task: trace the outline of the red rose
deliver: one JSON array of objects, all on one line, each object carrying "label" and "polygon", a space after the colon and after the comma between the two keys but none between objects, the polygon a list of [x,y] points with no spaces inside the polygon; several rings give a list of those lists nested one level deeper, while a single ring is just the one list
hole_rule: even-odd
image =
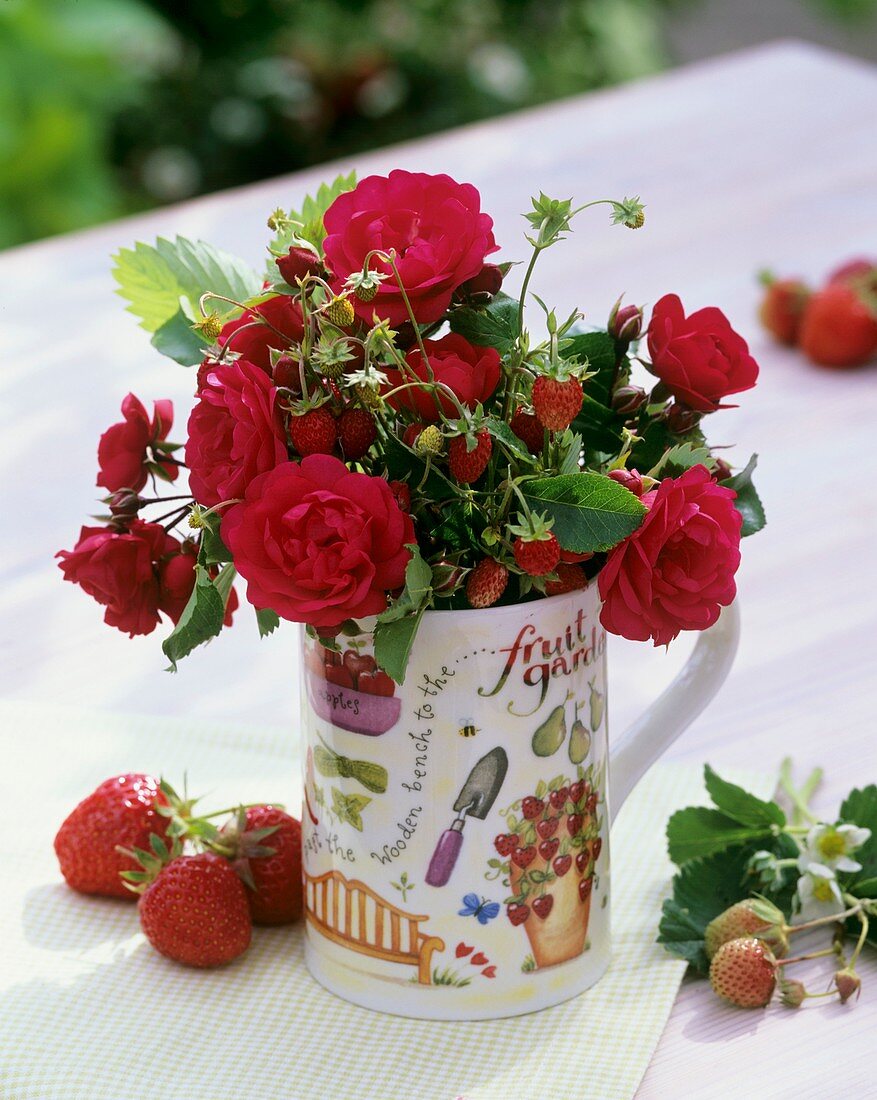
[{"label": "red rose", "polygon": [[721,407],[719,403],[723,397],[750,389],[755,385],[758,375],[758,365],[749,353],[747,343],[730,325],[722,311],[714,307],[703,308],[686,318],[680,298],[673,294],[662,297],[655,305],[648,329],[648,345],[651,356],[653,373],[667,386],[678,399],[700,412],[711,412]]},{"label": "red rose", "polygon": [[[173,424],[173,403],[169,400],[154,401],[154,413],[151,421],[142,402],[130,392],[122,401],[121,410],[124,420],[111,426],[101,437],[98,448],[99,471],[96,484],[112,492],[126,487],[137,492],[146,484],[148,473],[145,464],[149,457],[147,448],[165,439]],[[159,454],[156,459],[166,472],[170,480],[176,480],[178,469],[176,463],[163,461]]]},{"label": "red rose", "polygon": [[[436,341],[426,340],[424,345],[435,382],[443,383],[455,394],[462,404],[472,409],[480,402],[486,401],[497,387],[500,377],[500,355],[494,348],[474,346],[462,336],[451,333]],[[445,416],[455,419],[460,415],[448,395],[434,396],[435,391],[425,387],[403,390],[389,398],[389,404],[397,410],[408,409],[425,422],[436,422],[439,418],[439,399]],[[429,375],[419,348],[412,348],[405,358],[411,372],[423,381],[428,381]],[[390,389],[411,381],[411,377],[393,369],[385,369]]]},{"label": "red rose", "polygon": [[303,324],[299,304],[289,295],[277,295],[250,310],[244,311],[240,317],[228,322],[223,326],[218,341],[221,347],[228,345],[229,349],[270,374],[271,370],[270,349],[285,349],[292,343],[301,341],[303,334]]},{"label": "red rose", "polygon": [[249,483],[244,502],[231,508],[223,518],[221,532],[239,573],[248,581],[248,601],[258,608],[271,608],[283,618],[331,629],[349,618],[360,618],[381,612],[387,604],[387,594],[403,585],[406,564],[411,556],[405,545],[415,542],[412,518],[401,511],[386,480],[351,471],[335,456],[311,455],[299,462],[286,462]]},{"label": "red rose", "polygon": [[736,493],[715,483],[704,466],[696,466],[675,479],[667,479],[641,498],[648,510],[641,526],[610,552],[598,580],[603,606],[600,619],[607,630],[632,640],[654,639],[655,646],[669,643],[682,629],[703,630],[716,622],[721,607],[731,603],[736,593],[734,575],[740,563],[739,543],[742,518],[733,503]]},{"label": "red rose", "polygon": [[[471,184],[459,184],[448,176],[393,170],[388,177],[372,176],[362,179],[354,190],[339,195],[323,217],[327,235],[324,245],[327,264],[333,273],[335,290],[340,289],[349,275],[362,270],[367,254],[373,249],[396,252],[396,264],[417,321],[422,324],[438,320],[449,306],[454,289],[481,272],[485,257],[497,250],[492,231],[493,220],[480,210],[480,194]],[[358,316],[369,325],[374,314],[394,325],[409,319],[405,303],[389,265],[372,256],[370,268],[388,274],[373,300],[367,303],[351,298]]]},{"label": "red rose", "polygon": [[149,634],[159,622],[160,593],[158,573],[162,559],[180,550],[180,543],[166,533],[160,525],[134,519],[126,531],[121,532],[108,527],[82,527],[78,542],[72,551],[60,551],[57,555],[65,579],[75,583],[106,608],[104,622],[131,635]]},{"label": "red rose", "polygon": [[257,475],[271,469],[288,458],[285,432],[275,386],[263,371],[243,359],[219,364],[208,372],[198,400],[189,418],[186,454],[191,492],[200,504],[211,507],[223,501],[242,497],[249,482]]},{"label": "red rose", "polygon": [[[195,584],[195,567],[197,556],[197,548],[192,542],[187,542],[180,548],[180,552],[162,560],[159,569],[159,609],[169,617],[176,626],[188,602]],[[231,626],[233,614],[240,604],[235,589],[231,588],[225,609],[224,626]],[[211,571],[211,575],[215,575],[219,570],[214,566]]]}]

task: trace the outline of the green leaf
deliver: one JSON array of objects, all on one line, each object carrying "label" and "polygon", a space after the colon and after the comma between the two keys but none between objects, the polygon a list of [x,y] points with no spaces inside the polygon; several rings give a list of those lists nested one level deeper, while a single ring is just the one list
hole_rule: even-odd
[{"label": "green leaf", "polygon": [[715,462],[706,446],[697,446],[689,441],[672,447],[666,451],[656,465],[648,472],[650,476],[659,480],[668,477],[675,478],[697,465],[702,465],[709,469],[714,469]]},{"label": "green leaf", "polygon": [[719,853],[730,847],[750,841],[755,842],[771,835],[768,827],[753,827],[741,823],[719,811],[704,807],[688,807],[673,814],[667,824],[668,851],[671,859],[679,866],[691,860]]},{"label": "green leaf", "polygon": [[162,643],[162,650],[171,663],[170,671],[177,671],[177,662],[199,645],[218,635],[222,628],[225,609],[225,600],[220,590],[209,577],[207,570],[201,563],[195,563],[196,580],[191,596],[174,630]]},{"label": "green leaf", "polygon": [[640,526],[646,510],[637,497],[607,477],[591,472],[540,478],[522,483],[522,491],[531,509],[546,514],[554,520],[553,532],[564,549],[577,553],[593,552],[607,550],[616,545]]},{"label": "green leaf", "polygon": [[270,609],[256,609],[256,616],[260,637],[265,637],[271,634],[279,627],[280,619],[276,612]]},{"label": "green leaf", "polygon": [[494,347],[501,355],[508,354],[519,335],[518,320],[519,302],[500,291],[489,304],[482,308],[463,307],[453,311],[450,318],[450,326],[452,331],[463,336],[473,344]]},{"label": "green leaf", "polygon": [[[863,866],[861,870],[842,876],[845,889],[859,896],[876,897],[877,893],[874,889],[873,880],[877,879],[877,785],[872,784],[864,788],[851,791],[839,809],[839,822],[857,825],[871,830],[871,837],[852,854],[852,858]],[[862,889],[867,883],[868,893]]]},{"label": "green leaf", "polygon": [[[353,189],[356,184],[356,174],[355,170],[347,174],[340,174],[329,184],[321,183],[315,196],[306,195],[299,211],[289,211],[289,219],[296,224],[278,232],[269,245],[271,253],[282,255],[288,251],[296,236],[300,237],[316,247],[322,255],[322,247],[325,237],[324,216],[326,212],[339,195]],[[268,278],[272,281],[276,280],[278,275],[276,264],[273,258],[268,259]]]},{"label": "green leaf", "polygon": [[766,517],[763,505],[752,482],[752,476],[757,464],[757,454],[753,454],[744,469],[737,474],[720,483],[738,493],[734,505],[744,518],[740,536],[745,537],[760,531],[766,525]]},{"label": "green leaf", "polygon": [[533,464],[536,460],[535,456],[531,455],[517,435],[512,430],[508,423],[494,416],[486,418],[485,426],[489,434],[500,442],[515,458],[528,464]]},{"label": "green leaf", "polygon": [[421,607],[415,612],[390,622],[377,622],[374,635],[375,659],[379,666],[397,683],[403,683],[412,646],[425,608]]},{"label": "green leaf", "polygon": [[595,374],[584,383],[585,391],[591,400],[608,407],[610,403],[612,385],[616,369],[616,348],[614,339],[605,330],[575,334],[561,342],[561,351],[565,359],[573,357],[588,365],[588,370]]},{"label": "green leaf", "polygon": [[717,808],[739,823],[756,828],[770,828],[775,825],[781,828],[786,824],[785,814],[775,802],[762,800],[746,791],[742,787],[724,780],[707,764],[704,769],[704,779],[706,788]]},{"label": "green leaf", "polygon": [[[199,298],[209,291],[240,301],[258,294],[262,284],[256,273],[243,261],[204,242],[194,242],[178,236],[173,242],[159,237],[154,247],[137,241],[132,249],[121,249],[114,257],[113,275],[119,286],[117,293],[129,302],[127,309],[140,319],[141,327],[154,334],[180,313],[192,318],[199,316]],[[171,336],[174,332],[179,340],[179,321],[176,327],[167,331],[161,339],[171,346],[176,346]]]},{"label": "green leaf", "polygon": [[193,366],[202,362],[204,340],[192,327],[191,321],[181,309],[179,309],[153,333],[151,343],[159,352],[184,366]]},{"label": "green leaf", "polygon": [[592,398],[589,394],[585,392],[582,406],[572,425],[573,429],[582,436],[584,446],[589,451],[615,455],[620,451],[622,442],[621,432],[624,425],[624,417]]},{"label": "green leaf", "polygon": [[432,572],[430,566],[422,559],[417,544],[409,544],[411,556],[406,566],[405,577],[405,585],[403,591],[391,605],[378,615],[378,623],[387,623],[396,621],[422,608],[428,603],[431,592]]},{"label": "green leaf", "polygon": [[[426,465],[424,460],[394,436],[389,436],[383,445],[388,479],[405,481],[413,485],[419,485],[423,478]],[[423,495],[437,503],[460,498],[460,487],[448,479],[435,465],[431,465],[430,470],[422,486]]]},{"label": "green leaf", "polygon": [[220,533],[221,522],[220,517],[215,514],[203,517],[203,523],[199,556],[199,560],[205,565],[232,562],[232,556],[222,540]]}]

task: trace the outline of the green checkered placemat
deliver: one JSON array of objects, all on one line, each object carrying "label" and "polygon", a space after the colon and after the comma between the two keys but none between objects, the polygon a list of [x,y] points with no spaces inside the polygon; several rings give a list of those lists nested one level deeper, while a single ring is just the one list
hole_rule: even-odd
[{"label": "green checkered placemat", "polygon": [[663,825],[673,808],[701,798],[700,773],[692,768],[657,766],[638,787],[618,818],[612,835],[614,961],[605,979],[575,1001],[529,1016],[483,1023],[425,1022],[372,1013],[338,1000],[311,980],[303,964],[302,928],[257,929],[249,952],[229,968],[206,973],[183,969],[155,954],[139,932],[134,905],[80,897],[62,885],[52,849],[53,832],[72,806],[110,773],[126,771],[160,772],[176,783],[187,770],[191,790],[208,792],[214,806],[262,799],[300,805],[296,741],[291,732],[219,728],[214,725],[3,703],[0,712],[6,790],[0,803],[4,841],[0,865],[0,1097],[9,1100],[139,1100],[177,1096],[200,1100],[517,1100],[544,1095],[556,1100],[627,1100],[634,1095],[670,1012],[685,967],[653,943],[659,910],[671,871],[664,848]]}]

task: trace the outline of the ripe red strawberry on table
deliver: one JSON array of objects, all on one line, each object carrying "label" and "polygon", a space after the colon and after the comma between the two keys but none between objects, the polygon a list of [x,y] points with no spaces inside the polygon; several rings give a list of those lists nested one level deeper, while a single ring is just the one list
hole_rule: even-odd
[{"label": "ripe red strawberry on table", "polygon": [[826,367],[838,368],[862,365],[872,358],[877,350],[877,310],[870,307],[861,293],[848,283],[838,281],[815,293],[809,301],[802,320],[799,338],[800,348],[813,362]]},{"label": "ripe red strawberry on table", "polygon": [[118,851],[117,846],[147,848],[151,834],[166,836],[169,820],[157,812],[156,805],[166,806],[169,802],[159,788],[159,780],[144,774],[123,774],[104,781],[69,814],[56,835],[54,845],[62,873],[69,886],[82,893],[131,899],[132,895],[120,877],[120,872],[136,869],[136,861]]},{"label": "ripe red strawberry on table", "polygon": [[301,823],[279,807],[268,805],[255,805],[240,811],[235,819],[221,830],[216,849],[228,858],[247,888],[246,895],[253,923],[261,925],[278,925],[293,922],[301,916],[303,902],[302,891]]},{"label": "ripe red strawberry on table", "polygon": [[795,278],[777,279],[766,273],[761,277],[765,290],[759,310],[759,317],[764,327],[781,343],[792,345],[796,343],[804,310],[811,292],[802,280]]},{"label": "ripe red strawberry on table", "polygon": [[756,938],[739,938],[723,944],[714,955],[710,967],[710,982],[715,992],[725,1000],[739,1007],[763,1007],[770,1001],[776,985],[777,973],[777,963],[775,957],[767,946]]}]

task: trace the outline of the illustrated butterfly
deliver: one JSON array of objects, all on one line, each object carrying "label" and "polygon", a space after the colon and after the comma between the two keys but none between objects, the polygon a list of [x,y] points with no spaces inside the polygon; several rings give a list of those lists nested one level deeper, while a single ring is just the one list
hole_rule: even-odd
[{"label": "illustrated butterfly", "polygon": [[475,916],[481,925],[486,925],[488,921],[493,919],[500,913],[500,903],[491,902],[484,898],[479,898],[475,893],[468,893],[462,898],[464,908],[458,911],[458,915],[465,916]]}]

